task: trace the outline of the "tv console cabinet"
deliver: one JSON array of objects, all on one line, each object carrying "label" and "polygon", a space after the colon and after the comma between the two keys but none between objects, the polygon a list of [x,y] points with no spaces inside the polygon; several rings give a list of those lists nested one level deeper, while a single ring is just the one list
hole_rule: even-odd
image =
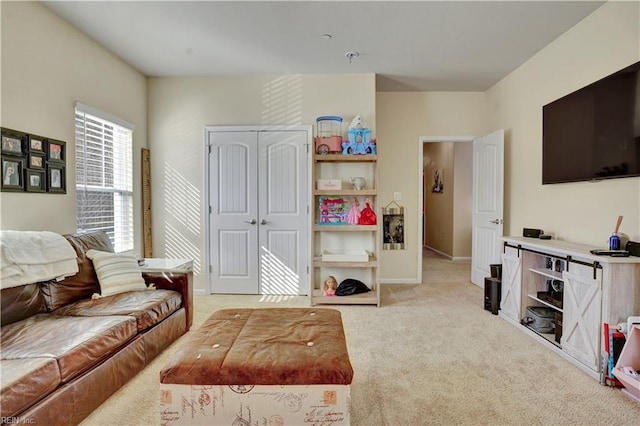
[{"label": "tv console cabinet", "polygon": [[[501,310],[499,316],[520,327],[534,338],[571,362],[591,376],[598,379],[601,371],[601,354],[603,350],[603,323],[617,324],[626,321],[628,317],[640,314],[640,257],[615,257],[594,255],[589,252],[597,247],[557,240],[543,240],[521,237],[503,237]],[[554,332],[547,334],[538,332],[523,321],[530,306],[545,306],[555,313]],[[550,286],[562,293],[561,297],[555,292],[556,299],[548,299]]]}]

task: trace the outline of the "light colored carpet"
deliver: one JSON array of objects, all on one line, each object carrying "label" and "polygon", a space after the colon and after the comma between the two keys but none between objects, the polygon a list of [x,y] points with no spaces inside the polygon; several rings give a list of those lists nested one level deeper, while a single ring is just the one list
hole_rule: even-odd
[{"label": "light colored carpet", "polygon": [[[483,290],[469,282],[469,262],[450,262],[432,253],[425,256],[423,284],[417,285],[382,285],[382,306],[337,306],[342,313],[351,361],[355,373],[352,385],[351,423],[357,426],[400,425],[640,425],[640,405],[617,389],[604,386],[506,321],[483,309]],[[183,336],[85,420],[82,425],[159,425],[158,373],[172,353],[180,346]],[[309,306],[307,297],[211,295],[195,297],[194,330],[215,310],[233,307],[268,307]]]}]

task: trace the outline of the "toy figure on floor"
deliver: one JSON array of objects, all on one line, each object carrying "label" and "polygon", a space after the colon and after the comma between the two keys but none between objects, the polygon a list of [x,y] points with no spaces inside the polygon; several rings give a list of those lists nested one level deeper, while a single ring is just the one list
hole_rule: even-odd
[{"label": "toy figure on floor", "polygon": [[361,213],[359,209],[359,203],[356,197],[354,197],[352,202],[351,207],[348,212],[346,217],[347,223],[353,225],[357,225],[359,222],[359,218],[360,220]]},{"label": "toy figure on floor", "polygon": [[377,222],[377,218],[375,213],[371,207],[371,199],[367,198],[365,201],[365,208],[360,212],[360,216],[358,224],[361,225],[376,225]]},{"label": "toy figure on floor", "polygon": [[330,276],[325,279],[325,280],[323,284],[323,296],[335,296],[338,284],[336,279],[334,276]]}]

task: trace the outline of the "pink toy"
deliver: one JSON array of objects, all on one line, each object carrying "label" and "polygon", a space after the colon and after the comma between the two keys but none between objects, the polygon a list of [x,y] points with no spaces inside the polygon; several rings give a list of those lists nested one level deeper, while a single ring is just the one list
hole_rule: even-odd
[{"label": "pink toy", "polygon": [[352,203],[351,207],[348,212],[347,215],[347,219],[346,217],[347,223],[348,223],[352,225],[358,225],[361,214],[359,208],[359,203],[356,197],[354,197]]}]

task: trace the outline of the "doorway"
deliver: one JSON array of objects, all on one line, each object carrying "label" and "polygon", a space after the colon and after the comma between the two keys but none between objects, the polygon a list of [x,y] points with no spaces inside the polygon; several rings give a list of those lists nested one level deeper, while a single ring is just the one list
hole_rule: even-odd
[{"label": "doorway", "polygon": [[229,127],[206,127],[207,159],[206,171],[208,207],[206,240],[208,268],[208,292],[218,294],[258,294],[307,295],[309,290],[309,184],[309,148],[311,128]]},{"label": "doorway", "polygon": [[471,240],[472,161],[472,141],[423,142],[423,205],[422,238],[424,247],[439,253],[453,260],[469,260],[471,256]]},{"label": "doorway", "polygon": [[[500,129],[490,134],[480,137],[419,137],[420,153],[425,143],[450,142],[472,142],[471,177],[472,196],[471,201],[471,258],[472,266],[471,281],[482,288],[482,277],[489,275],[489,264],[501,263],[501,243],[500,238],[503,234],[504,150],[504,130]],[[425,192],[424,163],[423,156],[419,156],[419,162],[420,190],[419,199],[423,201]],[[446,180],[435,187],[442,192],[447,185]],[[422,258],[419,256],[419,274],[422,279]],[[423,229],[423,222],[430,219],[426,216],[419,225],[417,229]]]}]

